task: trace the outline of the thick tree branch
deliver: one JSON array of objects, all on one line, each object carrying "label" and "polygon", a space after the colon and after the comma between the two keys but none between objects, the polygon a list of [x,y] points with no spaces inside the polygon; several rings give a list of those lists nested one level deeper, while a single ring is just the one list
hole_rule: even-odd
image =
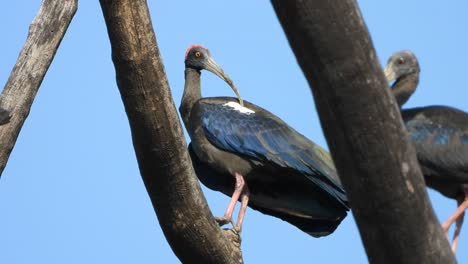
[{"label": "thick tree branch", "polygon": [[174,252],[183,263],[241,263],[242,259],[239,247],[234,246],[227,234],[220,229],[212,216],[193,170],[179,119],[171,96],[161,56],[159,52],[146,1],[142,0],[100,0],[112,48],[112,55],[117,77],[117,82],[129,121],[135,150],[142,177],[163,231]]},{"label": "thick tree branch", "polygon": [[30,25],[28,37],[2,93],[1,107],[10,111],[11,118],[9,123],[0,127],[0,176],[3,171],[25,120],[29,114],[32,103],[46,73],[53,59],[61,41],[77,9],[77,0],[44,0],[38,13]]},{"label": "thick tree branch", "polygon": [[368,32],[355,0],[329,1],[325,0],[305,1],[293,0],[289,1],[273,0],[273,5],[291,46],[312,90],[325,134],[338,170],[349,196],[353,210],[369,259],[370,263],[455,263],[454,258],[430,205],[414,150],[410,145],[395,100],[391,97],[379,64]]}]

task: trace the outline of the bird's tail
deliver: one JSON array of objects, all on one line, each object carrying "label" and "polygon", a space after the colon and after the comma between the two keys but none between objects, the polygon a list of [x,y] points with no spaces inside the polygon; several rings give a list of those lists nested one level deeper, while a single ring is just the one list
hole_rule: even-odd
[{"label": "bird's tail", "polygon": [[304,232],[314,237],[320,237],[329,235],[335,231],[338,226],[346,216],[347,212],[343,210],[342,214],[337,216],[333,219],[319,219],[311,217],[292,214],[284,212],[274,211],[270,209],[262,207],[259,207],[251,203],[248,206],[265,214],[272,215],[295,226]]}]

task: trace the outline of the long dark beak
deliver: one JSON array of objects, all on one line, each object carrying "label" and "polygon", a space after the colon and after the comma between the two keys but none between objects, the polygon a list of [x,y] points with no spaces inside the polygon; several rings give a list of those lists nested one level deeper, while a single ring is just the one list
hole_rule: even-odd
[{"label": "long dark beak", "polygon": [[238,99],[241,106],[244,106],[243,101],[243,100],[240,95],[239,91],[236,87],[233,82],[227,74],[222,70],[220,66],[218,66],[216,62],[210,57],[209,57],[205,65],[205,69],[213,73],[222,79],[230,86],[237,96]]},{"label": "long dark beak", "polygon": [[396,79],[396,74],[394,70],[393,69],[390,64],[387,64],[386,68],[384,69],[384,73],[388,83],[389,82],[390,82]]}]

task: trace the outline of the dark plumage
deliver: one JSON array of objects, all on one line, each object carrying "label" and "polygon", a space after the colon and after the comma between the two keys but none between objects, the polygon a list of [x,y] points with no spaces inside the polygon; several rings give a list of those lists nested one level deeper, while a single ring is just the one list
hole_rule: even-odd
[{"label": "dark plumage", "polygon": [[11,116],[11,115],[10,111],[4,109],[0,107],[0,125],[3,125],[9,123]]},{"label": "dark plumage", "polygon": [[[416,149],[419,162],[427,185],[446,196],[457,200],[459,205],[457,210],[443,225],[445,233],[453,222],[457,220],[457,225],[452,246],[453,251],[455,252],[463,219],[464,211],[468,204],[467,196],[468,190],[468,114],[460,110],[445,106],[429,106],[401,110],[402,116],[412,141]],[[419,79],[420,68],[415,55],[408,51],[402,51],[394,54],[388,61],[385,71],[388,81],[396,80],[391,88],[400,107],[405,103],[416,89]]]},{"label": "dark plumage", "polygon": [[[186,128],[192,140],[189,150],[196,173],[203,184],[212,189],[233,197],[224,217],[219,220],[223,224],[231,221],[232,210],[237,200],[241,200],[241,209],[235,229],[240,230],[246,205],[263,213],[277,217],[294,225],[305,232],[316,237],[327,235],[333,232],[349,211],[347,198],[338,178],[330,154],[290,127],[283,121],[269,112],[251,103],[240,100],[240,95],[230,79],[213,61],[208,50],[196,44],[188,48],[185,61],[185,88],[180,110]],[[225,97],[201,98],[200,85],[200,74],[203,69],[211,71],[227,82],[235,91],[239,98]]]}]

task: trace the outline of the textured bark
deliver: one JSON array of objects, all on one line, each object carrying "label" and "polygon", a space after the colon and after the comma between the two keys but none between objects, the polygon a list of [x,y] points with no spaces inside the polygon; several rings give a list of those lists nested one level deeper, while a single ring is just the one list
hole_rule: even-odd
[{"label": "textured bark", "polygon": [[146,1],[142,0],[100,0],[112,48],[112,56],[116,72],[117,82],[129,121],[135,150],[141,174],[162,229],[172,249],[183,263],[243,263],[239,245],[231,242],[230,232],[223,232],[216,223],[209,209],[193,170],[179,119],[170,92],[162,60],[158,48]]},{"label": "textured bark", "polygon": [[293,0],[287,1],[273,0],[272,3],[297,59],[311,87],[324,131],[341,178],[350,198],[351,204],[370,263],[454,263],[455,259],[429,202],[424,183],[416,158],[414,149],[410,145],[395,101],[391,96],[366,27],[355,0],[329,1],[325,0],[305,1]]},{"label": "textured bark", "polygon": [[22,127],[28,115],[36,94],[61,42],[66,31],[77,9],[77,0],[44,0],[38,13],[30,25],[28,37],[24,46],[11,73],[2,93],[1,100],[1,107],[9,111],[11,115],[10,122],[0,127],[0,176],[3,171]]}]

